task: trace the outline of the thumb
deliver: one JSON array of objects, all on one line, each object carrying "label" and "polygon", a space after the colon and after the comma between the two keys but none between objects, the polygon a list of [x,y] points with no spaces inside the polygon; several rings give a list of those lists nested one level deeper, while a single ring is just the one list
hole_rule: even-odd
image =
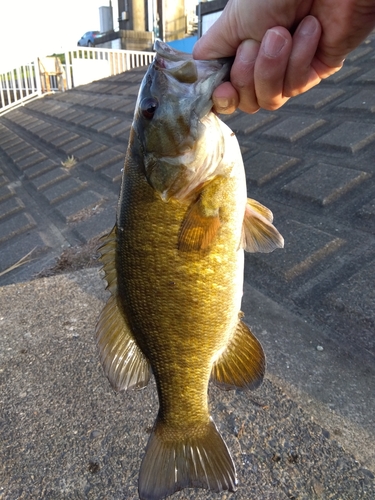
[{"label": "thumb", "polygon": [[235,55],[237,48],[241,41],[238,35],[238,30],[235,25],[236,23],[230,13],[230,2],[220,16],[204,35],[197,41],[193,49],[193,57],[196,59],[212,59],[231,56]]}]

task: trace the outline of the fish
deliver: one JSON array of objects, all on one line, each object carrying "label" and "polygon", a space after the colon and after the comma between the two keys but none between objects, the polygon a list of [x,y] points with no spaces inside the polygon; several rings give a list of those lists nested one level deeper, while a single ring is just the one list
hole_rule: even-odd
[{"label": "fish", "polygon": [[160,408],[139,470],[138,491],[141,500],[159,500],[185,488],[202,488],[219,492],[225,490],[236,491],[237,477],[232,457],[209,412],[208,389],[210,381],[225,389],[255,389],[261,384],[265,370],[265,355],[260,343],[243,320],[241,305],[243,291],[244,251],[269,252],[283,246],[283,238],[274,226],[272,212],[261,204],[247,197],[245,172],[239,145],[235,135],[212,110],[212,93],[218,85],[229,78],[231,61],[227,59],[206,61],[194,60],[191,55],[177,51],[162,42],[155,42],[156,54],[142,81],[137,99],[124,166],[115,226],[102,242],[100,254],[110,296],[99,317],[96,329],[96,340],[103,369],[114,389],[118,391],[145,387],[154,374]]}]

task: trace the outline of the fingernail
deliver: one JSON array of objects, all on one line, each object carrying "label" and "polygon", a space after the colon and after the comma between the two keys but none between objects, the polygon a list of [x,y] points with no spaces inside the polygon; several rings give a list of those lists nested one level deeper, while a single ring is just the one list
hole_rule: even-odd
[{"label": "fingernail", "polygon": [[237,54],[241,62],[247,64],[251,63],[255,61],[259,51],[260,44],[256,40],[248,39],[243,41],[240,45],[237,50]]},{"label": "fingernail", "polygon": [[287,39],[274,30],[270,29],[266,33],[263,40],[263,49],[266,54],[271,57],[276,57],[280,52],[286,43]]},{"label": "fingernail", "polygon": [[214,109],[219,113],[225,114],[229,114],[233,113],[236,108],[235,107],[235,100],[222,97],[213,97],[213,99]]},{"label": "fingernail", "polygon": [[312,16],[308,16],[301,22],[299,30],[300,34],[309,36],[313,34],[316,31],[317,23],[316,19]]}]

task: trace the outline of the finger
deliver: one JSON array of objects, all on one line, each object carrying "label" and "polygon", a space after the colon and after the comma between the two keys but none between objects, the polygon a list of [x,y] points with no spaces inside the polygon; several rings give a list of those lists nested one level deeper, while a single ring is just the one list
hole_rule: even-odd
[{"label": "finger", "polygon": [[231,13],[231,3],[228,3],[220,16],[208,30],[195,44],[193,50],[193,59],[212,59],[230,56],[232,56],[236,53],[236,49],[241,41],[238,34],[238,30],[236,25],[235,18]]},{"label": "finger", "polygon": [[254,40],[244,40],[238,47],[235,59],[231,71],[231,82],[238,94],[239,100],[239,109],[248,113],[255,113],[259,108],[254,85],[254,68],[259,50],[260,44]]},{"label": "finger", "polygon": [[288,97],[295,96],[308,90],[312,87],[318,84],[321,80],[315,69],[311,65],[317,49],[321,34],[321,27],[319,22],[314,16],[308,16],[302,20],[293,36],[293,42],[292,49],[287,68],[284,83],[283,96]]},{"label": "finger", "polygon": [[212,97],[213,101],[214,108],[217,113],[226,114],[230,114],[234,112],[238,106],[239,102],[239,98],[237,92],[230,82],[225,82],[215,89]]},{"label": "finger", "polygon": [[255,65],[254,73],[255,90],[259,107],[269,110],[275,110],[282,106],[288,99],[283,94],[284,80],[287,67],[292,48],[292,37],[288,30],[280,26],[268,30],[263,38]]},{"label": "finger", "polygon": [[336,66],[333,67],[329,66],[320,60],[318,56],[316,55],[313,60],[311,65],[314,70],[321,80],[327,78],[341,69],[344,63],[344,59],[339,59],[335,61]]}]

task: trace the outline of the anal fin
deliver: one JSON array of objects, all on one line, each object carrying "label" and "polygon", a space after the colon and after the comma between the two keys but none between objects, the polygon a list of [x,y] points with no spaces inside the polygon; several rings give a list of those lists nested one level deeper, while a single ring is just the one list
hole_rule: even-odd
[{"label": "anal fin", "polygon": [[149,440],[139,473],[139,496],[141,500],[160,500],[184,488],[204,488],[219,492],[224,490],[235,491],[237,484],[236,471],[229,451],[214,423],[211,419],[199,429],[187,429],[185,437],[175,439],[173,431],[164,427],[163,423],[158,419]]},{"label": "anal fin", "polygon": [[211,375],[211,380],[223,389],[256,389],[262,382],[264,376],[266,363],[263,349],[260,343],[250,330],[246,324],[239,320],[235,332],[226,349],[213,365]]}]

